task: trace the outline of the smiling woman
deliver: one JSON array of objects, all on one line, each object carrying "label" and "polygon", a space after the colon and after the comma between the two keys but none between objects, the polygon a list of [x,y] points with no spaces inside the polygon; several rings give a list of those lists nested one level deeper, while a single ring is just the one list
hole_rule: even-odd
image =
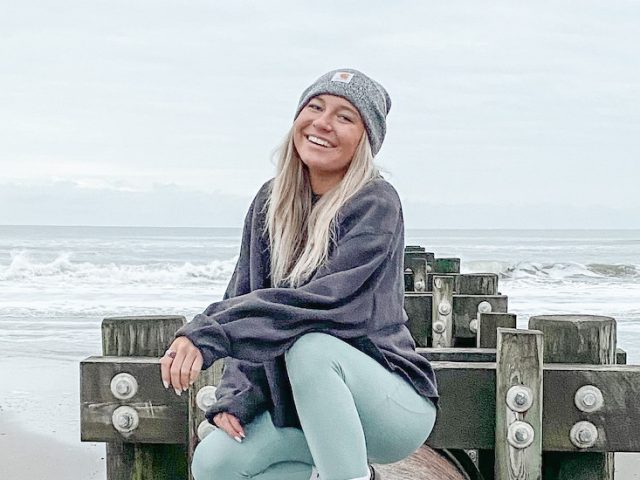
[{"label": "smiling woman", "polygon": [[216,392],[216,402],[205,415],[217,428],[197,446],[191,469],[196,480],[216,479],[297,480],[317,479],[364,480],[382,477],[369,463],[394,463],[418,449],[430,434],[435,421],[438,395],[430,362],[416,353],[403,308],[404,225],[399,195],[380,175],[373,161],[383,142],[391,100],[382,86],[357,70],[345,69],[324,74],[302,93],[291,128],[280,151],[275,178],[266,182],[257,194],[246,217],[239,259],[223,300],[212,304],[181,329],[161,362],[163,381],[179,394],[192,384],[202,368],[209,368],[215,360],[224,358],[224,371]]}]

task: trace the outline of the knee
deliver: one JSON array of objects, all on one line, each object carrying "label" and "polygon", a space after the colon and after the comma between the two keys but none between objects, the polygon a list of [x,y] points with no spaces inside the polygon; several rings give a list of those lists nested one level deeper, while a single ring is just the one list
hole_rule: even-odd
[{"label": "knee", "polygon": [[192,475],[195,480],[234,480],[243,478],[241,471],[242,467],[237,464],[237,459],[241,456],[225,454],[225,449],[221,447],[220,440],[225,440],[224,438],[216,439],[215,436],[228,435],[221,430],[213,430],[204,440],[199,443],[194,452],[191,467]]}]

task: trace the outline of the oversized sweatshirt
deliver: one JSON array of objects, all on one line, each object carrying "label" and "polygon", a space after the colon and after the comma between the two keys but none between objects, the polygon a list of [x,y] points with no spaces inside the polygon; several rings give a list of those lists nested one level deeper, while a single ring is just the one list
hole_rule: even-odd
[{"label": "oversized sweatshirt", "polygon": [[330,248],[328,257],[305,284],[296,288],[272,287],[270,276],[270,254],[268,235],[264,234],[265,216],[264,206],[273,180],[266,182],[256,195],[245,218],[240,255],[223,300],[210,305],[177,332],[175,336],[187,336],[202,353],[206,370],[216,359],[224,358],[224,371],[216,392],[217,402],[205,413],[210,422],[217,413],[225,411],[234,415],[245,425],[268,408],[276,427],[300,427],[283,354],[299,337],[310,332],[322,332],[339,338],[373,358],[388,370],[399,374],[409,382],[419,394],[437,403],[438,397],[435,376],[429,362],[415,351],[415,344],[406,325],[408,319],[403,307],[404,295],[403,261],[404,255],[404,227],[401,203],[396,191],[384,178],[378,177],[368,183],[343,205],[336,219],[336,242]]}]

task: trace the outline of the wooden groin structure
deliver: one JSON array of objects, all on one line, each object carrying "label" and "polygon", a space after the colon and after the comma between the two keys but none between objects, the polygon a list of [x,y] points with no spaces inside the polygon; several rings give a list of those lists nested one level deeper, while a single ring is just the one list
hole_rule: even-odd
[{"label": "wooden groin structure", "polygon": [[[409,327],[420,354],[430,360],[435,371],[441,398],[437,422],[426,444],[401,462],[378,466],[388,480],[570,480],[614,480],[613,452],[640,452],[640,366],[626,366],[626,353],[616,347],[616,322],[612,317],[581,315],[550,315],[530,317],[527,329],[516,329],[516,316],[508,312],[507,297],[499,293],[497,274],[460,274],[460,259],[440,258],[416,245],[405,249],[405,304]],[[107,480],[190,479],[189,463],[197,442],[215,428],[204,419],[204,412],[215,399],[215,387],[221,375],[221,359],[203,373],[183,397],[163,387],[160,378],[160,358],[185,320],[182,316],[108,317],[102,323],[103,355],[90,357],[80,363],[81,393],[81,440],[107,442]]]}]

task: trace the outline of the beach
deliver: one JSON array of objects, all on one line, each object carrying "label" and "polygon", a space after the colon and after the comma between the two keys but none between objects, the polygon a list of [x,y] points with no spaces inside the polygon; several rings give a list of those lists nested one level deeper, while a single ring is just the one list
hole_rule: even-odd
[{"label": "beach", "polygon": [[[220,298],[234,268],[240,235],[239,229],[114,229],[102,228],[0,227],[0,436],[0,457],[3,467],[1,478],[26,480],[61,479],[106,479],[105,444],[80,441],[79,362],[89,356],[101,354],[100,322],[107,316],[158,314],[178,314],[189,318]],[[556,313],[582,313],[614,316],[618,323],[618,345],[627,351],[629,364],[640,364],[640,267],[635,263],[640,256],[640,232],[565,232],[407,231],[407,244],[421,244],[439,257],[454,256],[461,258],[463,272],[494,272],[500,275],[499,290],[509,297],[509,311],[518,315],[518,327],[526,328],[529,315]],[[640,479],[640,454],[616,454],[616,480]]]}]

